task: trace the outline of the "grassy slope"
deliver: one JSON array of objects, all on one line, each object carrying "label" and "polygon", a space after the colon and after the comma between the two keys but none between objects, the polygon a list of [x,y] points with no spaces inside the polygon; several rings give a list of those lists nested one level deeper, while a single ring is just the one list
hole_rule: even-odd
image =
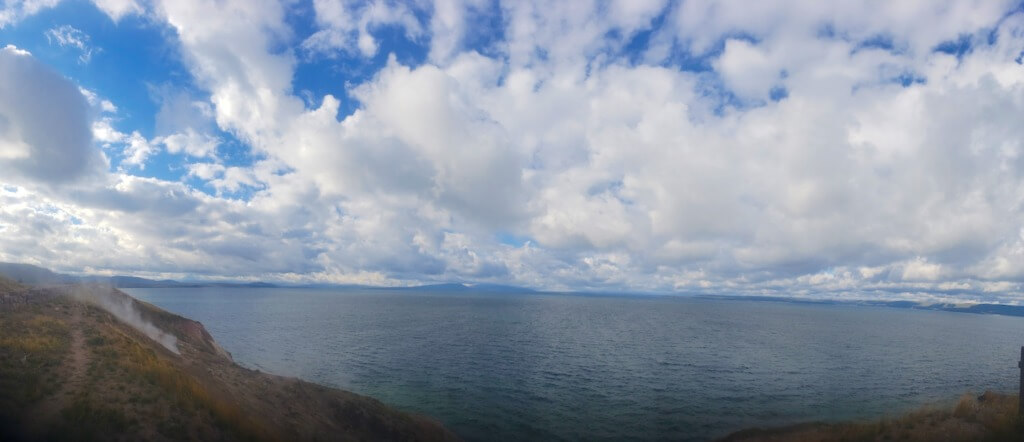
[{"label": "grassy slope", "polygon": [[774,429],[749,429],[732,434],[721,440],[730,442],[777,441],[1019,441],[1024,440],[1024,426],[1017,416],[1018,406],[1018,396],[987,392],[980,396],[964,395],[952,409],[924,408],[899,417],[863,422],[825,423],[809,423]]},{"label": "grassy slope", "polygon": [[[181,356],[173,354],[103,310],[66,296],[39,297],[27,304],[0,304],[0,440],[46,439],[53,440],[454,440],[455,436],[433,421],[397,411],[369,398],[288,378],[279,377],[240,368],[216,345],[199,323],[178,317],[147,304],[136,302],[144,317],[178,336]],[[0,279],[0,295],[21,287]]]},{"label": "grassy slope", "polygon": [[23,287],[19,284],[1,275],[0,276],[0,293],[4,293],[21,290]]},{"label": "grassy slope", "polygon": [[60,384],[60,368],[68,349],[70,339],[67,323],[63,318],[55,317],[38,306],[28,306],[15,312],[3,312],[0,321],[0,440],[13,440],[15,435],[13,430],[21,418],[21,412],[27,404],[34,404],[58,391]]}]

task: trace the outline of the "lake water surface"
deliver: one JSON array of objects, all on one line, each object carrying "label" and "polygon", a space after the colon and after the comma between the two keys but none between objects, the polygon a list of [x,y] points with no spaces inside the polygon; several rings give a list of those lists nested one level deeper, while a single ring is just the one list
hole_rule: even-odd
[{"label": "lake water surface", "polygon": [[773,426],[805,421],[870,418],[899,413],[929,403],[952,401],[966,391],[1016,391],[1018,379],[1017,357],[1024,340],[1024,318],[873,307],[664,297],[595,296],[474,293],[431,293],[378,290],[178,288],[124,290],[132,295],[202,323],[240,364],[272,373],[291,376],[372,396],[399,408],[433,416],[467,440],[707,440],[750,426]]}]

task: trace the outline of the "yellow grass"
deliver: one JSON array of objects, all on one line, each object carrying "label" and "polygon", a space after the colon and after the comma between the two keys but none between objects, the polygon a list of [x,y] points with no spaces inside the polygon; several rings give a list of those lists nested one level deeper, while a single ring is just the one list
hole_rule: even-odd
[{"label": "yellow grass", "polygon": [[30,355],[63,350],[68,345],[68,328],[64,323],[56,319],[40,315],[36,315],[25,321],[19,321],[11,327],[3,327],[3,334],[0,338],[0,349],[10,351],[16,354],[20,353]]},{"label": "yellow grass", "polygon": [[246,415],[239,407],[228,400],[210,391],[188,374],[175,368],[159,357],[152,349],[146,348],[133,341],[121,339],[121,346],[117,361],[120,366],[151,383],[160,387],[178,401],[181,406],[207,410],[220,426],[233,432],[242,440],[270,440],[272,432],[266,426]]},{"label": "yellow grass", "polygon": [[965,394],[950,408],[927,407],[896,417],[863,422],[829,423],[807,424],[785,428],[762,430],[749,430],[731,435],[725,440],[736,441],[931,441],[937,440],[950,441],[1024,441],[1024,427],[1017,413],[1017,396],[986,393],[982,395]]},{"label": "yellow grass", "polygon": [[67,353],[70,340],[69,330],[66,324],[57,319],[40,315],[40,306],[29,306],[12,311],[4,311],[0,321],[0,392],[0,416],[16,416],[25,404],[31,404],[53,393],[59,386],[54,374]]},{"label": "yellow grass", "polygon": [[22,290],[24,287],[16,282],[5,277],[0,274],[0,294],[12,292],[16,292]]}]

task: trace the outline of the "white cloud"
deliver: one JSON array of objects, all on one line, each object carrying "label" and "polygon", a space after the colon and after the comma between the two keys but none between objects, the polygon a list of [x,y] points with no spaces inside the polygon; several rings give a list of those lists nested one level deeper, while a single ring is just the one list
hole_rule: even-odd
[{"label": "white cloud", "polygon": [[727,87],[742,98],[749,99],[767,99],[771,88],[781,82],[781,73],[763,50],[745,40],[729,39],[725,42],[723,54],[715,60],[715,66],[722,76]]},{"label": "white cloud", "polygon": [[[406,271],[442,263],[457,274],[472,274],[471,258],[496,253],[489,231],[506,228],[535,239],[541,248],[553,250],[543,261],[504,263],[512,278],[548,285],[571,284],[656,285],[671,279],[674,287],[703,286],[757,271],[788,279],[842,263],[875,270],[847,272],[843,285],[876,278],[890,265],[911,279],[933,280],[924,270],[958,264],[939,262],[955,250],[987,239],[966,232],[1004,228],[990,220],[1013,215],[972,199],[931,200],[925,194],[950,191],[946,182],[916,183],[941,170],[939,159],[963,152],[953,137],[927,134],[940,126],[1008,129],[1010,122],[972,119],[971,114],[936,114],[945,101],[986,95],[977,83],[964,83],[964,76],[985,77],[987,69],[968,71],[969,63],[936,65],[945,55],[922,50],[997,19],[991,7],[959,19],[947,18],[945,10],[914,6],[911,12],[932,14],[944,31],[914,34],[905,27],[895,31],[894,44],[914,51],[856,50],[859,41],[912,19],[907,11],[884,9],[877,22],[845,14],[853,5],[809,9],[791,18],[771,13],[742,15],[743,5],[722,2],[702,13],[711,19],[707,34],[724,43],[724,53],[712,59],[727,89],[742,97],[764,100],[772,87],[786,87],[790,97],[777,104],[718,115],[716,98],[703,95],[704,74],[600,61],[602,52],[616,49],[667,7],[659,1],[607,15],[584,3],[546,7],[516,1],[501,7],[509,18],[504,49],[508,62],[476,55],[458,55],[465,17],[478,5],[439,3],[433,8],[431,59],[440,64],[410,68],[391,61],[372,81],[353,90],[363,107],[338,124],[338,101],[327,96],[320,108],[304,113],[281,80],[259,72],[289,73],[294,62],[248,44],[237,62],[262,69],[216,77],[209,85],[221,127],[236,129],[259,150],[285,162],[296,178],[325,191],[320,201],[347,214],[329,236],[346,252],[346,241],[378,234],[399,239],[378,247],[393,263],[344,264],[335,268]],[[316,4],[322,26],[359,33],[362,12],[333,1]],[[199,77],[223,70],[224,60],[202,57],[207,44],[196,41],[193,69]],[[256,108],[273,118],[240,119],[228,103],[258,96]],[[892,80],[906,70],[930,77],[931,84],[904,88]],[[643,274],[688,273],[693,265],[705,269],[689,283],[663,275],[642,283]],[[939,216],[951,205],[975,204],[959,219]],[[833,37],[815,38],[826,18],[837,17]],[[1012,51],[996,48],[974,50],[969,60]],[[549,273],[530,267],[551,259],[562,263]],[[994,181],[975,190],[1002,199]],[[691,26],[674,34],[698,47]],[[927,269],[910,261],[918,256],[935,256]],[[1005,73],[1000,87],[1017,87],[1019,79]],[[1000,115],[1014,115],[1012,100],[1004,100]],[[266,175],[268,204],[277,183]],[[964,157],[964,164],[1007,160]],[[359,228],[364,218],[375,220],[373,232]],[[753,40],[726,39],[738,29]],[[393,262],[406,253],[421,264]],[[179,26],[188,50],[192,30]],[[612,29],[623,35],[618,42],[605,38]],[[460,241],[426,241],[447,236]],[[1012,174],[993,179],[1014,181]],[[1002,44],[1021,45],[1009,37]]]},{"label": "white cloud", "polygon": [[166,147],[167,151],[173,154],[185,154],[189,156],[199,158],[215,156],[217,147],[220,143],[219,139],[211,135],[198,133],[192,129],[188,129],[183,132],[156,138],[155,143],[162,144]]},{"label": "white cloud", "polygon": [[929,263],[926,259],[918,258],[905,263],[903,267],[902,279],[910,281],[934,281],[940,279],[943,275],[943,268],[940,264]]},{"label": "white cloud", "polygon": [[5,0],[0,6],[0,29],[17,22],[23,18],[34,14],[42,10],[53,7],[59,4],[60,0]]},{"label": "white cloud", "polygon": [[882,0],[863,1],[855,0],[842,0],[830,2],[806,2],[798,0],[775,0],[758,2],[754,4],[740,0],[689,0],[674,10],[671,17],[675,25],[671,29],[676,36],[698,52],[708,51],[726,35],[741,33],[765,40],[814,37],[826,30],[837,37],[859,42],[878,36],[889,36],[895,47],[906,49],[911,56],[925,56],[940,42],[957,38],[960,34],[970,34],[995,23],[1013,4],[1013,0],[954,0],[890,2]]},{"label": "white cloud", "polygon": [[52,28],[46,31],[45,35],[50,44],[55,44],[61,47],[69,47],[77,49],[80,53],[78,59],[80,63],[89,63],[95,50],[89,44],[89,36],[80,30],[69,25],[64,25]]},{"label": "white cloud", "polygon": [[[272,53],[268,51],[272,41],[282,40],[290,32],[284,22],[284,6],[272,0],[246,1],[232,0],[214,3],[175,1],[158,2],[158,13],[176,30],[198,85],[211,92],[210,101],[215,109],[216,124],[225,130],[236,131],[257,150],[263,149],[268,141],[280,135],[282,124],[304,107],[301,100],[289,94],[295,60],[291,52]],[[233,17],[229,21],[222,17]]]},{"label": "white cloud", "polygon": [[152,140],[147,139],[137,131],[127,134],[119,131],[112,126],[113,118],[105,117],[92,122],[92,129],[93,138],[100,143],[104,149],[111,149],[116,146],[121,148],[121,159],[119,167],[122,171],[127,167],[136,167],[140,170],[144,170],[149,157],[158,152],[159,146],[163,141],[159,138]]},{"label": "white cloud", "polygon": [[[98,255],[96,267],[297,279],[399,283],[429,280],[501,281],[550,288],[617,288],[795,295],[1019,300],[1024,268],[1022,194],[1024,71],[1016,60],[1024,50],[1024,13],[1003,16],[1009,3],[968,1],[926,2],[664,2],[501,2],[493,12],[488,2],[441,1],[429,4],[314,2],[318,32],[299,42],[285,21],[287,4],[268,1],[154,2],[154,15],[171,25],[198,92],[156,88],[160,107],[153,139],[118,131],[109,115],[92,122],[92,136],[102,144],[123,148],[123,164],[143,166],[158,145],[185,157],[186,182],[167,182],[113,172],[104,182],[69,192],[28,191],[4,210],[2,249],[37,253],[42,261],[68,265]],[[301,55],[347,51],[371,57],[383,46],[374,31],[385,24],[402,26],[407,38],[429,45],[426,63],[408,67],[392,58],[368,80],[345,89],[359,109],[341,117],[342,101],[328,94],[311,110],[292,88]],[[504,30],[481,54],[464,47],[481,36],[474,19],[500,11]],[[252,166],[229,165],[218,153],[223,131],[251,146]],[[2,130],[1,164],[14,164],[34,154],[24,138]],[[965,35],[973,48],[958,57],[932,48]],[[75,253],[43,250],[71,237],[83,238]],[[54,232],[36,246],[24,239],[30,232]],[[50,205],[74,216],[80,223],[51,215]],[[647,49],[626,49],[643,32]],[[98,239],[112,245],[107,253],[92,252]],[[18,225],[18,216],[40,220]],[[770,100],[774,88],[786,98]]]},{"label": "white cloud", "polygon": [[109,113],[117,113],[117,107],[109,100],[101,98],[94,92],[80,87],[79,90],[86,98],[90,105],[102,112]]},{"label": "white cloud", "polygon": [[98,142],[102,143],[103,147],[109,147],[113,143],[118,143],[123,141],[126,137],[124,133],[117,131],[112,125],[112,120],[108,118],[104,118],[93,122],[92,127],[93,138]]},{"label": "white cloud", "polygon": [[188,165],[188,175],[204,181],[215,189],[219,194],[225,193],[234,193],[239,191],[246,187],[254,188],[262,186],[255,172],[249,168],[241,167],[230,167],[215,163],[194,163]]},{"label": "white cloud", "polygon": [[350,2],[339,0],[314,0],[313,4],[317,23],[321,29],[301,43],[304,49],[313,53],[330,53],[337,50],[360,53],[363,57],[372,57],[377,53],[379,45],[372,33],[377,27],[388,25],[399,25],[404,29],[407,38],[415,40],[423,34],[420,24],[409,5],[402,2],[378,0],[362,3]]},{"label": "white cloud", "polygon": [[12,46],[0,50],[0,91],[0,172],[9,177],[47,183],[60,183],[72,181],[97,173],[103,161],[98,151],[93,148],[87,101],[77,86],[40,63],[31,55]]},{"label": "white cloud", "polygon": [[135,131],[123,141],[127,144],[124,150],[125,157],[121,164],[123,165],[134,166],[144,169],[147,159],[152,155],[157,152],[157,148],[137,131]]},{"label": "white cloud", "polygon": [[137,14],[142,14],[144,9],[137,0],[92,0],[97,7],[108,15],[112,20],[116,22],[126,15]]}]

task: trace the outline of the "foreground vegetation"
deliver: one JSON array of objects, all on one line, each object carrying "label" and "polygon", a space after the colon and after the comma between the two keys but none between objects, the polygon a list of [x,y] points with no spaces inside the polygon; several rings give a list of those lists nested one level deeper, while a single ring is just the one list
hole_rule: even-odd
[{"label": "foreground vegetation", "polygon": [[10,439],[11,434],[2,430],[12,428],[16,423],[23,405],[35,403],[56,392],[60,385],[59,369],[69,346],[69,330],[65,322],[59,319],[43,314],[40,306],[34,306],[6,314],[0,322],[0,393],[0,440]]},{"label": "foreground vegetation", "polygon": [[[213,340],[201,324],[163,311],[112,289],[71,287],[48,290],[30,289],[0,277],[0,440],[455,440],[455,436],[433,421],[394,410],[373,399],[292,379],[279,377],[241,368]],[[125,324],[81,293],[102,290],[137,310],[145,322],[176,336],[178,354],[155,342],[136,329]]]},{"label": "foreground vegetation", "polygon": [[729,442],[748,441],[1019,441],[1024,440],[1024,423],[1018,416],[1018,396],[987,392],[979,396],[966,394],[951,408],[926,407],[899,417],[882,419],[875,421],[832,423],[811,423],[773,429],[753,429],[740,431],[722,439]]}]

